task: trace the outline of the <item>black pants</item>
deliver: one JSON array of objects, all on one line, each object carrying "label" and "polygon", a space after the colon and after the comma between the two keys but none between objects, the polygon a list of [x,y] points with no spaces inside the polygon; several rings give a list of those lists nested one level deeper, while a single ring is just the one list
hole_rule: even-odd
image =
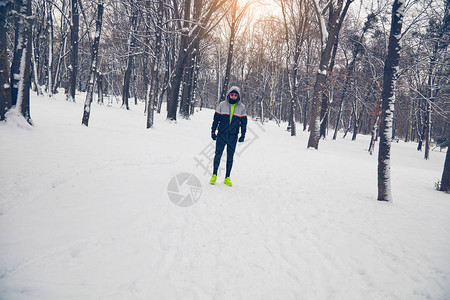
[{"label": "black pants", "polygon": [[229,177],[231,172],[233,161],[233,157],[235,152],[238,136],[237,134],[228,134],[218,134],[215,153],[213,174],[217,174],[220,162],[225,146],[227,146],[227,151],[226,172],[226,176],[224,177]]}]

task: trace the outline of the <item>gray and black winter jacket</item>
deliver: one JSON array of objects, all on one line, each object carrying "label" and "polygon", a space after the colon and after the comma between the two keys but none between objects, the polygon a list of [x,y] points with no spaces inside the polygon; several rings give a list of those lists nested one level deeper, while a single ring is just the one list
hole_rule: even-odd
[{"label": "gray and black winter jacket", "polygon": [[[212,126],[212,133],[215,133],[216,129],[218,129],[218,135],[224,134],[228,134],[237,135],[239,132],[239,127],[241,130],[241,135],[245,136],[247,124],[247,117],[245,108],[245,104],[240,103],[240,91],[239,87],[234,86],[229,89],[227,95],[227,99],[219,104],[215,112],[213,121]],[[231,106],[230,102],[229,94],[232,92],[237,92],[239,95],[236,102],[231,123],[230,120]]]}]

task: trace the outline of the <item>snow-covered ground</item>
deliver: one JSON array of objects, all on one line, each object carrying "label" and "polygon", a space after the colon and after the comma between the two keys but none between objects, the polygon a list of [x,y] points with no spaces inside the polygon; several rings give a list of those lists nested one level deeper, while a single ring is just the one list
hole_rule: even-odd
[{"label": "snow-covered ground", "polygon": [[[367,152],[370,137],[358,135],[358,139],[321,140],[318,151],[306,149],[308,134],[300,131],[297,137],[290,137],[285,128],[269,122],[263,126],[250,120],[246,142],[239,144],[231,177],[234,186],[230,188],[222,184],[223,172],[215,186],[209,185],[211,156],[210,128],[213,110],[197,111],[190,121],[180,119],[176,125],[166,122],[165,113],[156,116],[155,129],[146,130],[142,105],[131,107],[131,111],[93,104],[89,128],[81,126],[83,94],[78,96],[78,103],[68,103],[57,94],[55,99],[32,97],[31,114],[36,126],[30,128],[14,121],[0,125],[0,299],[303,299],[307,300],[450,299],[450,196],[435,190],[434,183],[441,178],[445,152],[432,151],[430,160],[426,162],[414,143],[394,143],[392,150],[392,183],[394,203],[377,202],[377,152],[371,157]],[[169,182],[178,173],[191,173],[201,181],[201,192],[192,188],[198,202],[188,207],[176,206],[168,197]]]}]

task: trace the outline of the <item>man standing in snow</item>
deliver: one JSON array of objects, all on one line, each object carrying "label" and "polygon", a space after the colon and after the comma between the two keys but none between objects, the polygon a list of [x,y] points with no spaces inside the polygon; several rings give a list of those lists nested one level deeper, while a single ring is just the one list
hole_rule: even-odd
[{"label": "man standing in snow", "polygon": [[[247,123],[247,117],[245,111],[245,106],[240,101],[240,90],[238,86],[233,86],[228,90],[227,99],[219,104],[215,112],[212,127],[211,136],[213,140],[216,140],[216,148],[215,152],[213,174],[210,183],[215,184],[217,177],[217,173],[224,148],[227,146],[227,151],[226,174],[224,183],[231,187],[230,175],[233,162],[233,158],[238,138],[239,128],[241,128],[241,135],[239,138],[239,142],[244,142]],[[216,136],[216,129],[218,129],[218,132]]]}]

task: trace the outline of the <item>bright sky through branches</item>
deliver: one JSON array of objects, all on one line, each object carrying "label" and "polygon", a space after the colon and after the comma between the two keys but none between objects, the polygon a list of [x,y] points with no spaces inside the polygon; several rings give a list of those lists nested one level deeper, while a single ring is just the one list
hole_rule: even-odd
[{"label": "bright sky through branches", "polygon": [[273,0],[261,0],[257,1],[249,0],[238,0],[238,4],[239,2],[242,6],[250,2],[252,2],[248,10],[248,16],[252,18],[254,20],[265,18],[272,16],[277,16],[281,15],[281,7],[279,3],[279,1]]}]

